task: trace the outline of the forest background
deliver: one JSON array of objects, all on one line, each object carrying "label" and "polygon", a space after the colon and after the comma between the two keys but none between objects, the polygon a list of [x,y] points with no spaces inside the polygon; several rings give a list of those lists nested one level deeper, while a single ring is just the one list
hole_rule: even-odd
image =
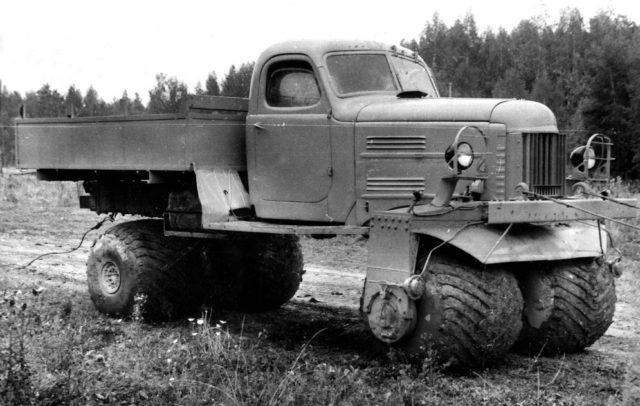
[{"label": "forest background", "polygon": [[[589,135],[600,132],[610,136],[615,144],[614,151],[613,175],[628,180],[640,179],[640,31],[637,24],[624,16],[603,11],[586,22],[577,9],[567,9],[561,13],[558,20],[550,23],[539,18],[523,20],[510,32],[502,28],[479,32],[473,14],[469,13],[448,27],[436,13],[426,24],[418,39],[400,41],[404,46],[418,52],[434,72],[442,97],[500,97],[530,99],[546,104],[556,115],[560,132],[567,134],[570,148],[584,142]],[[84,92],[72,85],[63,93],[47,84],[24,94],[10,90],[11,83],[0,83],[0,147],[2,167],[15,165],[15,152],[13,120],[18,116],[22,105],[28,117],[56,117],[69,115],[71,108],[76,116],[123,115],[177,112],[190,90],[179,78],[157,73],[155,86],[149,90],[148,103],[144,104],[138,93],[132,97],[125,91],[119,99],[104,101],[92,86]],[[203,67],[204,86],[200,82],[191,93],[240,97],[248,97],[254,62],[246,62],[237,67],[233,64],[222,78]]]}]

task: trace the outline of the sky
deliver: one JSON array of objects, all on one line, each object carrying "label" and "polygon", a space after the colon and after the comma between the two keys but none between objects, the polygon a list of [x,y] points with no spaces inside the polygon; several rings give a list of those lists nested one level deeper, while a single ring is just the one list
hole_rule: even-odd
[{"label": "sky", "polygon": [[376,40],[392,44],[418,38],[425,25],[437,12],[448,27],[468,13],[473,14],[480,32],[501,27],[510,31],[523,19],[541,17],[551,24],[558,21],[561,9],[578,8],[586,22],[600,11],[612,11],[640,24],[640,2],[627,0],[509,0],[449,0],[445,1],[411,0],[394,1],[329,0],[313,1],[267,0],[260,1],[246,0],[173,0],[0,0],[0,81],[10,91],[35,91],[46,83],[64,95],[71,84],[84,93],[92,85],[103,99],[109,102],[127,92],[132,98],[137,92],[145,103],[148,99],[148,91],[154,87],[156,74],[164,73],[186,83],[192,92],[199,81],[203,86],[209,73],[213,70],[221,80],[231,65],[254,61],[262,50],[273,43],[293,39],[351,38]]}]

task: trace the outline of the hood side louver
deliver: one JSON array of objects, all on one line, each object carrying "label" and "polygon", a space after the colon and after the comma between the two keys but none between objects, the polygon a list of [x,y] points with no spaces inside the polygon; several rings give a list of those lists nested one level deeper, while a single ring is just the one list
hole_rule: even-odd
[{"label": "hood side louver", "polygon": [[415,191],[422,192],[425,188],[425,178],[421,177],[367,177],[366,186],[366,194],[362,197],[369,198],[410,198]]},{"label": "hood side louver", "polygon": [[375,135],[373,136],[367,136],[366,141],[367,141],[366,146],[367,151],[375,152],[386,151],[409,152],[417,152],[424,151],[426,147],[426,136],[395,136]]}]

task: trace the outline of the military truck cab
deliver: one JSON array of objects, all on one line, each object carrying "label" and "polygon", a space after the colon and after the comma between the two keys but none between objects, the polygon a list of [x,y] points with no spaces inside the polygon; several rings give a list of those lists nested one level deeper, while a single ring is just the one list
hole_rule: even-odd
[{"label": "military truck cab", "polygon": [[[483,135],[475,134],[466,141],[479,157],[468,171],[481,172],[482,179],[474,187],[473,199],[486,200],[512,199],[518,197],[515,187],[520,182],[530,182],[535,190],[558,196],[564,193],[566,145],[564,137],[558,134],[555,118],[549,109],[539,103],[501,99],[440,99],[431,71],[416,54],[404,48],[369,42],[307,42],[283,43],[267,49],[259,58],[254,72],[246,126],[249,191],[258,218],[361,225],[369,220],[371,212],[409,204],[419,192],[424,203],[433,198],[441,179],[450,169],[443,157],[459,129],[466,125],[482,129]],[[473,181],[461,181],[455,194],[464,194]]]}]

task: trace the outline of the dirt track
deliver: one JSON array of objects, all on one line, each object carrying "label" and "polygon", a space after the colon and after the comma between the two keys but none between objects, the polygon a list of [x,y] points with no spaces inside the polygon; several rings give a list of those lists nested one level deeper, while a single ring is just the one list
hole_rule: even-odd
[{"label": "dirt track", "polygon": [[[72,208],[45,208],[38,210],[0,210],[0,266],[3,271],[0,278],[8,278],[14,283],[72,290],[86,296],[85,265],[91,243],[100,231],[93,231],[88,234],[81,248],[73,253],[47,256],[37,261],[26,269],[22,267],[39,255],[51,252],[66,251],[77,246],[83,233],[95,224],[100,218],[88,211]],[[304,281],[294,300],[345,307],[356,312],[364,279],[364,243],[349,241],[351,255],[339,247],[334,247],[334,258],[326,258],[327,252],[316,252],[315,245],[332,245],[323,241],[306,240],[302,242],[305,253],[305,270]],[[601,342],[595,344],[595,348],[603,351],[624,352],[623,348],[610,347],[604,343],[620,341],[623,347],[640,349],[640,313],[634,302],[635,292],[628,291],[627,280],[631,276],[628,271],[618,282],[618,300],[614,322]],[[344,268],[339,265],[341,258],[348,262]],[[627,268],[638,264],[629,262]],[[108,224],[101,229],[107,229]]]},{"label": "dirt track", "polygon": [[[50,291],[69,291],[82,302],[89,302],[85,279],[85,265],[89,247],[99,231],[91,231],[80,249],[72,253],[45,257],[24,269],[24,265],[37,256],[48,252],[65,251],[78,245],[82,233],[94,225],[99,218],[91,212],[71,208],[13,209],[0,208],[0,292],[7,286],[30,288],[42,287]],[[303,239],[302,243],[305,256],[305,274],[302,286],[289,307],[293,307],[292,317],[301,317],[299,313],[327,307],[336,309],[336,319],[330,322],[340,322],[340,317],[344,318],[344,323],[353,324],[358,317],[358,303],[364,277],[364,263],[366,256],[363,241],[352,238],[348,240],[320,240]],[[639,285],[633,279],[638,273],[631,267],[637,267],[638,263],[627,260],[625,264],[627,271],[617,282],[618,302],[614,322],[607,332],[590,350],[628,364],[640,350],[640,315],[638,309],[640,301],[634,287]]]},{"label": "dirt track", "polygon": [[[25,267],[32,260],[42,254],[68,251],[77,246],[83,233],[94,225],[100,218],[93,213],[73,208],[56,208],[36,210],[0,210],[0,266],[2,270],[0,281],[4,278],[10,279],[13,284],[36,285],[48,288],[61,288],[86,294],[85,266],[91,244],[100,231],[92,231],[86,237],[81,247],[74,252],[46,256]],[[341,270],[326,266],[312,264],[305,261],[305,273],[303,285],[296,296],[297,300],[327,303],[357,310],[359,297],[364,278],[363,269],[352,266],[350,270]],[[312,249],[313,241],[309,240],[305,248]],[[108,228],[109,224],[104,225],[101,232]]]}]

